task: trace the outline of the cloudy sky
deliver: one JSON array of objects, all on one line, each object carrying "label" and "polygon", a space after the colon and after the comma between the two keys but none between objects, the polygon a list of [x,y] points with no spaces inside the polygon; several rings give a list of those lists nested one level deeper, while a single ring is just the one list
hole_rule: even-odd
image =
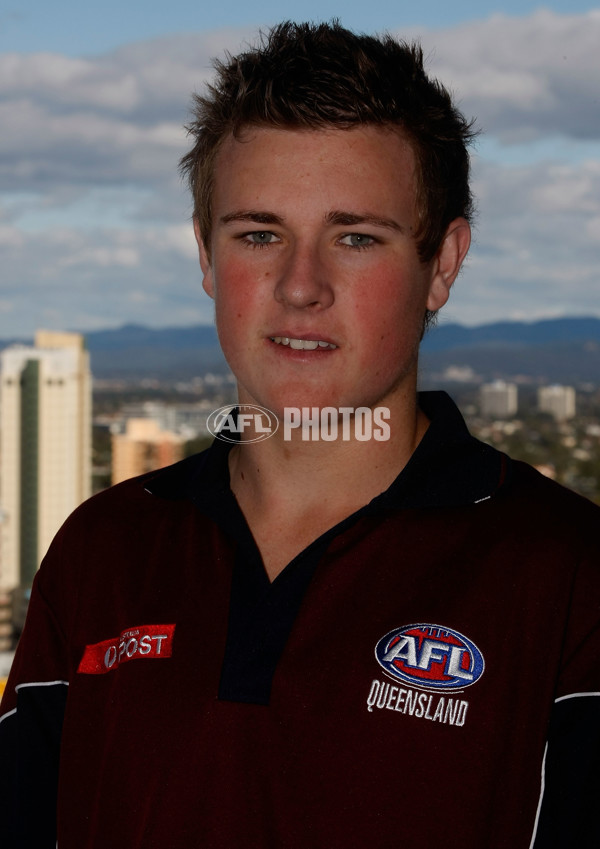
[{"label": "cloudy sky", "polygon": [[386,30],[423,42],[431,72],[453,88],[466,115],[476,117],[483,132],[473,158],[479,213],[472,252],[443,319],[472,325],[498,320],[600,314],[600,8],[575,0],[551,2],[543,8],[527,1],[426,2],[290,0],[282,13],[281,3],[201,3],[182,0],[151,4],[143,0],[108,0],[91,8],[79,0],[4,0],[0,6],[0,339],[31,335],[37,327],[90,330],[132,322],[154,326],[188,325],[211,320],[212,304],[202,293],[189,217],[191,204],[177,174],[177,161],[186,148],[184,125],[192,91],[200,89],[210,73],[210,58],[238,48],[263,27],[283,17],[318,20],[338,15],[346,26],[368,32]]}]

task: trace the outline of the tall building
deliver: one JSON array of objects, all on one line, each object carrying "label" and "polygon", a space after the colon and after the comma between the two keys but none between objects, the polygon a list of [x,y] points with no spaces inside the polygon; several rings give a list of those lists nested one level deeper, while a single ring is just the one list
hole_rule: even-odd
[{"label": "tall building", "polygon": [[518,405],[518,390],[515,384],[506,382],[501,380],[497,380],[491,383],[482,385],[480,391],[480,403],[482,415],[489,417],[502,418],[511,418],[517,413]]},{"label": "tall building", "polygon": [[54,535],[70,512],[91,494],[91,380],[88,355],[82,335],[39,330],[35,338],[35,347],[13,346],[0,353],[1,374],[0,391],[0,503],[2,514],[0,529],[0,589],[29,586]]},{"label": "tall building", "polygon": [[571,386],[551,385],[538,388],[538,407],[540,411],[548,413],[557,421],[565,421],[574,417],[576,412],[576,396],[575,389]]},{"label": "tall building", "polygon": [[171,432],[162,430],[159,423],[155,419],[143,418],[132,418],[127,420],[125,433],[114,433],[112,437],[112,483],[115,484],[132,477],[169,465],[183,458],[184,438]]}]

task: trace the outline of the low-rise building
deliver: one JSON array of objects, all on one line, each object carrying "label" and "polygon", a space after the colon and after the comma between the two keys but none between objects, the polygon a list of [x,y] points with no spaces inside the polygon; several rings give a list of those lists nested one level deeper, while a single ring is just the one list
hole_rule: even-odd
[{"label": "low-rise building", "polygon": [[125,433],[112,433],[112,483],[115,484],[132,477],[169,465],[183,458],[184,438],[169,431],[163,430],[158,421],[147,418],[132,418],[127,420]]}]

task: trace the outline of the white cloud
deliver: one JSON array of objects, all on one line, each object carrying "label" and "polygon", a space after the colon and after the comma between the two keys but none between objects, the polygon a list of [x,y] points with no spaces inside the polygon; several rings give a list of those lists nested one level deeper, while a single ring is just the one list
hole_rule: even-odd
[{"label": "white cloud", "polygon": [[431,66],[437,76],[458,92],[466,111],[477,116],[486,133],[495,134],[506,142],[537,138],[549,133],[580,139],[600,139],[600,92],[598,88],[598,46],[600,42],[600,12],[596,10],[577,15],[560,15],[547,10],[541,10],[525,18],[511,18],[501,15],[442,31],[427,33],[424,45],[432,45]]},{"label": "white cloud", "polygon": [[[187,34],[128,45],[106,55],[76,59],[53,54],[0,54],[0,187],[0,243],[2,271],[0,282],[0,339],[33,329],[52,315],[56,326],[86,329],[132,321],[158,325],[210,320],[213,305],[201,294],[196,248],[189,222],[190,202],[177,174],[177,161],[188,145],[183,129],[192,91],[199,89],[210,73],[210,57],[239,49],[254,32],[234,30],[199,35]],[[462,108],[497,142],[495,161],[487,160],[484,144],[476,161],[476,189],[481,213],[473,253],[446,314],[471,323],[508,317],[600,312],[597,290],[600,225],[600,89],[598,85],[600,12],[565,16],[542,10],[526,18],[500,16],[447,29],[420,33],[431,71],[456,91]],[[564,141],[560,156],[523,166],[502,164],[502,151],[512,144],[559,137]],[[598,159],[569,158],[569,148],[583,139],[598,146]]]},{"label": "white cloud", "polygon": [[591,162],[557,165],[551,162],[542,162],[533,167],[502,166],[480,162],[477,167],[475,184],[480,209],[475,241],[466,269],[456,285],[446,318],[471,323],[508,318],[600,314],[599,273],[600,249],[593,235],[594,223],[600,221],[600,164]]},{"label": "white cloud", "polygon": [[1,245],[3,272],[0,284],[0,302],[8,305],[3,318],[0,314],[0,339],[31,332],[48,321],[52,314],[54,327],[87,330],[103,326],[116,326],[128,321],[157,326],[168,324],[188,324],[211,321],[213,309],[212,303],[202,290],[200,271],[193,249],[193,235],[186,237],[182,227],[129,230],[80,231],[72,228],[20,233],[20,245]]},{"label": "white cloud", "polygon": [[7,248],[5,247],[20,248],[24,246],[24,239],[23,235],[18,228],[10,226],[0,225],[0,247]]}]

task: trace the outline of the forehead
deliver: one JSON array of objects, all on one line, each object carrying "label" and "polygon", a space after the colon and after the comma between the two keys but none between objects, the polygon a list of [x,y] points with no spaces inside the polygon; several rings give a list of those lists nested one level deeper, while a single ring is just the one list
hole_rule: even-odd
[{"label": "forehead", "polygon": [[237,138],[230,134],[221,144],[214,166],[213,214],[219,214],[217,207],[238,203],[245,205],[271,201],[287,205],[311,198],[313,207],[319,203],[348,207],[364,204],[384,207],[401,203],[412,211],[415,203],[415,158],[412,146],[400,130],[368,125],[350,129],[283,129],[268,127],[248,127]]}]

